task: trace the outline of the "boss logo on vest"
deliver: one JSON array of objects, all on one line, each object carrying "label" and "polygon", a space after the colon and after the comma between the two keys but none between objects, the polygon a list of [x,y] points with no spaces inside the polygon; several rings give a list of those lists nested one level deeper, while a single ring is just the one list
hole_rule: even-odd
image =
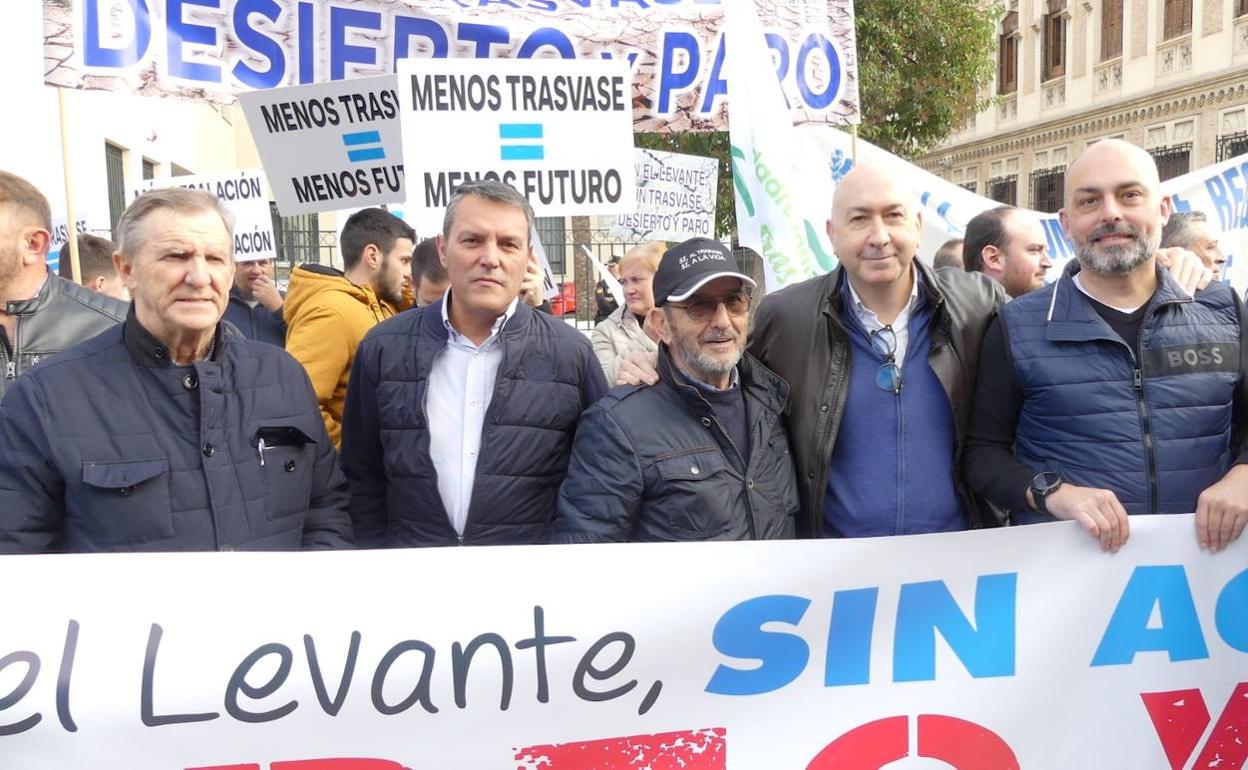
[{"label": "boss logo on vest", "polygon": [[1239,346],[1237,342],[1217,342],[1189,345],[1169,346],[1145,351],[1145,368],[1157,374],[1170,375],[1178,374],[1222,372],[1237,373],[1239,369]]}]

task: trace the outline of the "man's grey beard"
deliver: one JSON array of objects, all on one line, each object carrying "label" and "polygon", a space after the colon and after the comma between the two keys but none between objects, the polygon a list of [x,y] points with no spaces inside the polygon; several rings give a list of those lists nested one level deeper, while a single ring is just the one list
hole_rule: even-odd
[{"label": "man's grey beard", "polygon": [[680,358],[693,370],[691,373],[695,378],[703,381],[729,375],[740,361],[744,351],[744,347],[739,345],[736,353],[730,361],[720,361],[709,355],[696,350],[688,349],[681,338],[676,337],[673,341],[680,354]]},{"label": "man's grey beard", "polygon": [[[1156,252],[1160,245],[1160,230],[1155,231],[1146,243],[1137,228],[1127,223],[1119,226],[1107,225],[1099,227],[1090,233],[1086,242],[1076,247],[1076,256],[1083,268],[1104,275],[1120,275],[1132,272]],[[1131,236],[1132,242],[1120,246],[1102,247],[1103,253],[1098,253],[1094,244],[1095,239],[1111,234],[1126,234]]]}]

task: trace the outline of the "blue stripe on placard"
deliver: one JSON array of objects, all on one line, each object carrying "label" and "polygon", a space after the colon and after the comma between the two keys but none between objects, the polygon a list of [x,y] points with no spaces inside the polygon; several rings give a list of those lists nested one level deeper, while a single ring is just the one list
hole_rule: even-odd
[{"label": "blue stripe on placard", "polygon": [[541,146],[526,146],[504,145],[501,148],[501,159],[505,161],[528,160],[544,160],[544,148]]}]

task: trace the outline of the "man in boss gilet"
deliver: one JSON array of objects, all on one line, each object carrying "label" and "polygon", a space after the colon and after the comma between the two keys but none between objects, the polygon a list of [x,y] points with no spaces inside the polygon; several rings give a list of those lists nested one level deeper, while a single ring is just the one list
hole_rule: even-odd
[{"label": "man in boss gilet", "polygon": [[969,485],[993,503],[1011,509],[1014,524],[1075,519],[1108,550],[1116,550],[1128,537],[1128,515],[1194,512],[1199,544],[1216,552],[1238,537],[1248,520],[1248,456],[1243,443],[1246,397],[1243,306],[1231,287],[1216,282],[1190,296],[1155,262],[1162,229],[1171,211],[1170,201],[1161,196],[1157,166],[1146,152],[1124,141],[1094,143],[1067,171],[1061,222],[1078,255],[1052,285],[1006,304],[985,334],[964,468]]}]

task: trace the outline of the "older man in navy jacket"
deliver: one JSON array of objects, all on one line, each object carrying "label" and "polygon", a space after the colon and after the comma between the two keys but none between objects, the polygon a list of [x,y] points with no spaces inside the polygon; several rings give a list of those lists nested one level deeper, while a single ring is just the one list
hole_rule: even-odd
[{"label": "older man in navy jacket", "polygon": [[194,190],[171,189],[148,192],[130,205],[119,222],[120,249],[114,260],[135,301],[125,322],[39,365],[17,382],[0,403],[0,552],[26,553],[102,551],[281,550],[348,547],[353,543],[344,483],[306,375],[296,361],[280,349],[246,339],[222,319],[234,267],[229,217],[212,194]]}]

